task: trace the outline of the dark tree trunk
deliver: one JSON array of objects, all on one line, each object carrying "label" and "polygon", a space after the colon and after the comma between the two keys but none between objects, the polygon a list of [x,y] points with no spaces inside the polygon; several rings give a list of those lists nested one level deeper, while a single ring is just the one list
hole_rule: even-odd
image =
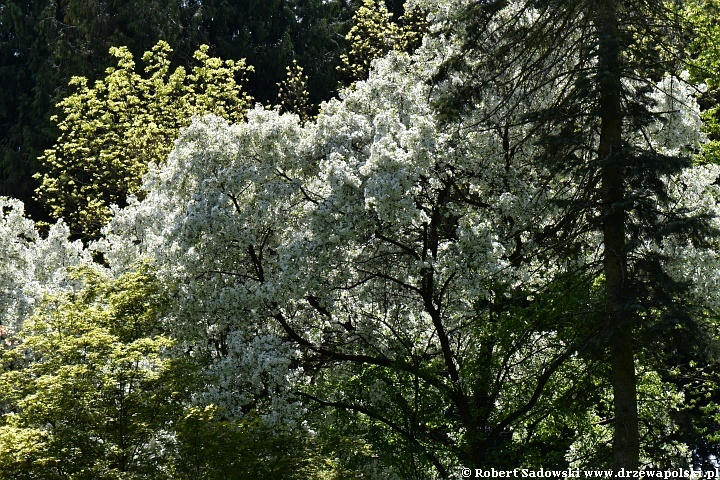
[{"label": "dark tree trunk", "polygon": [[627,160],[627,155],[623,153],[622,128],[620,45],[618,27],[617,0],[598,0],[597,26],[600,37],[598,83],[600,98],[601,125],[598,152],[601,167],[604,256],[603,261],[606,280],[606,314],[609,327],[609,350],[615,414],[613,448],[613,467],[616,472],[621,469],[637,470],[639,462],[639,442],[636,385],[634,365],[632,312],[627,308],[628,302],[626,296],[628,285],[625,246],[626,213],[624,205],[624,164]]}]

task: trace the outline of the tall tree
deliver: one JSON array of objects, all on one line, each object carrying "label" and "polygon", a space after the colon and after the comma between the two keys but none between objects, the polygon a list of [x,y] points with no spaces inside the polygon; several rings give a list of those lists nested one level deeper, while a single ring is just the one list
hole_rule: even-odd
[{"label": "tall tree", "polygon": [[[499,0],[466,5],[447,25],[447,31],[464,39],[459,51],[439,70],[438,81],[461,77],[441,108],[450,115],[488,103],[487,91],[490,86],[502,92],[518,92],[512,97],[503,97],[503,104],[479,124],[491,128],[499,123],[496,114],[509,110],[522,111],[524,120],[535,126],[534,134],[526,140],[538,146],[540,154],[535,157],[537,168],[548,168],[552,175],[575,180],[580,188],[575,199],[559,203],[565,211],[544,243],[546,248],[565,253],[580,230],[597,230],[602,238],[602,260],[596,273],[604,283],[604,332],[602,345],[607,348],[614,402],[613,468],[638,469],[639,443],[635,365],[640,333],[651,324],[667,325],[669,317],[693,324],[692,309],[680,296],[681,285],[669,278],[662,257],[654,254],[648,245],[670,232],[698,238],[709,232],[699,217],[684,211],[661,212],[668,199],[666,179],[690,164],[690,149],[664,149],[659,133],[649,128],[657,114],[657,99],[650,94],[662,71],[676,71],[679,46],[670,42],[679,26],[676,14],[663,3],[613,0],[560,2],[556,1],[529,2]],[[533,105],[531,93],[540,85],[559,82],[565,87],[555,90],[547,108]]]},{"label": "tall tree", "polygon": [[628,250],[626,246],[626,226],[628,212],[624,203],[627,195],[625,170],[629,165],[630,156],[624,144],[623,131],[622,87],[623,69],[621,62],[622,46],[619,25],[618,1],[614,0],[603,0],[598,3],[595,24],[598,40],[597,55],[598,59],[597,84],[600,125],[597,155],[600,164],[602,233],[603,237],[603,269],[605,276],[605,304],[609,333],[609,348],[614,407],[613,466],[616,472],[622,469],[637,471],[639,464],[639,438],[633,331],[635,322],[634,313],[627,306],[632,301],[628,282]]}]

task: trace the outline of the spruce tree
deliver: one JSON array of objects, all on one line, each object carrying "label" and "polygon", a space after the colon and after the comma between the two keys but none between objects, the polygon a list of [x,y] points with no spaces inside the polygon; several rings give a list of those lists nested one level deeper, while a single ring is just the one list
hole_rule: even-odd
[{"label": "spruce tree", "polygon": [[[604,283],[603,331],[595,347],[605,352],[614,399],[613,469],[637,470],[639,464],[638,401],[635,363],[641,350],[661,347],[660,341],[650,346],[646,332],[669,331],[671,323],[694,324],[696,311],[683,299],[683,285],[673,281],[665,269],[665,259],[647,246],[670,234],[684,236],[694,243],[710,231],[703,217],[678,210],[662,211],[668,200],[666,179],[691,164],[691,150],[664,152],[648,127],[657,117],[651,87],[667,72],[677,72],[681,55],[681,22],[669,5],[644,0],[492,1],[467,4],[442,33],[462,37],[462,47],[439,70],[435,81],[454,84],[438,107],[449,119],[486,103],[489,90],[505,93],[499,105],[477,128],[497,128],[502,133],[502,112],[519,112],[535,133],[524,140],[537,148],[535,168],[581,186],[574,200],[557,202],[561,212],[554,227],[535,239],[537,247],[570,259],[579,246],[576,241],[580,232],[595,230],[602,240],[602,260],[596,267],[595,279]],[[554,94],[549,106],[539,108],[531,103],[532,93],[543,86],[556,83],[566,86]]]}]

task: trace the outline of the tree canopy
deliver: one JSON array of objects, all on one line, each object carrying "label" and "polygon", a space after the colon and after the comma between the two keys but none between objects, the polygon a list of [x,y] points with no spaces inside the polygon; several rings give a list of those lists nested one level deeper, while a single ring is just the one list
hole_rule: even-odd
[{"label": "tree canopy", "polygon": [[223,60],[208,56],[208,46],[202,46],[194,55],[197,65],[188,73],[181,67],[171,71],[168,57],[171,51],[168,43],[160,42],[143,56],[145,75],[138,74],[131,52],[126,48],[112,48],[111,53],[117,58],[118,66],[108,69],[106,77],[89,86],[86,77],[76,77],[70,82],[77,90],[58,104],[63,117],[55,117],[61,133],[54,147],[47,150],[41,158],[45,173],[35,175],[41,182],[37,192],[39,200],[52,209],[53,216],[65,219],[75,234],[93,238],[110,217],[110,205],[125,205],[127,196],[139,194],[142,177],[150,164],[163,162],[171,150],[180,128],[188,124],[193,115],[213,113],[235,122],[242,121],[252,99],[243,89],[247,74],[253,70],[242,61]]},{"label": "tree canopy", "polygon": [[[714,23],[702,9],[713,2],[662,5],[641,1],[418,0],[408,5],[366,1],[354,11],[345,66],[352,69],[352,85],[315,108],[312,91],[319,60],[295,54],[299,24],[337,34],[351,4],[340,2],[268,2],[249,12],[222,2],[189,3],[201,34],[221,35],[224,41],[195,51],[195,68],[173,67],[170,46],[162,41],[144,56],[145,70],[138,73],[129,48],[112,48],[118,64],[98,80],[77,76],[57,118],[61,136],[42,158],[47,168],[38,196],[63,219],[40,234],[17,200],[0,199],[0,204],[0,450],[0,478],[185,478],[452,479],[467,469],[626,471],[713,468],[718,456],[718,354],[720,167],[712,160],[713,54],[688,37],[687,25],[711,39]],[[218,49],[237,49],[252,45],[257,76],[273,94],[251,108],[245,62],[212,57]],[[328,24],[322,15],[303,17],[305,11],[338,13]],[[403,47],[401,30],[413,36]]]},{"label": "tree canopy", "polygon": [[[303,126],[296,117],[260,109],[251,110],[246,124],[229,125],[214,116],[195,121],[185,132],[166,165],[151,172],[145,199],[118,213],[106,230],[105,259],[119,267],[138,255],[148,255],[164,266],[163,275],[183,285],[182,334],[209,349],[219,375],[230,380],[229,390],[254,388],[236,373],[248,370],[248,351],[262,359],[262,390],[274,391],[275,410],[293,418],[292,399],[299,398],[322,407],[346,411],[389,451],[399,444],[403,455],[414,459],[406,477],[433,470],[443,479],[460,463],[478,467],[532,465],[608,465],[598,439],[613,433],[593,425],[599,416],[613,416],[604,347],[602,239],[591,226],[572,230],[573,255],[545,247],[547,236],[563,234],[557,228],[565,207],[585,186],[535,161],[536,144],[526,140],[535,127],[519,111],[503,110],[504,129],[478,129],[487,112],[478,108],[450,127],[433,113],[428,77],[434,70],[437,44],[412,57],[394,54],[376,64],[376,71],[338,101],[327,103],[316,120]],[[661,151],[671,152],[701,140],[698,115],[690,89],[678,78],[668,76],[653,87],[657,120],[643,126]],[[676,464],[687,454],[658,420],[673,422],[663,409],[680,410],[678,392],[668,408],[656,392],[676,390],[648,363],[638,372],[637,389],[648,394],[640,413],[645,435],[662,438],[670,458],[661,457],[650,442],[641,451],[645,462],[655,466]],[[694,195],[674,173],[661,178],[667,203],[658,204],[659,214],[690,218],[714,214],[714,203],[686,204],[684,198],[711,192],[716,170],[692,170]],[[647,237],[643,249],[665,251],[668,269],[674,265],[669,249],[683,248],[699,252],[678,233],[668,235],[662,245]],[[219,388],[213,392],[239,412],[259,401],[254,395],[231,395]],[[547,84],[531,93],[536,100],[551,102],[556,86]],[[579,400],[586,389],[596,392],[602,409]],[[704,290],[691,298],[704,303],[715,295]],[[683,282],[688,278],[676,270],[673,281]],[[504,108],[504,104],[488,104],[489,112]],[[584,457],[590,449],[599,449],[591,460]],[[561,424],[577,432],[570,439]],[[600,390],[584,382],[602,381]],[[288,383],[276,383],[282,370]],[[646,136],[629,137],[642,145]]]},{"label": "tree canopy", "polygon": [[31,177],[41,169],[36,159],[53,145],[60,133],[49,117],[59,113],[54,105],[74,92],[68,84],[74,76],[87,77],[89,84],[105,76],[105,70],[116,63],[116,59],[108,53],[111,47],[125,47],[136,55],[149,50],[162,39],[175,49],[169,58],[172,68],[183,67],[189,71],[196,63],[192,53],[204,44],[210,47],[207,55],[238,61],[244,58],[257,67],[256,74],[250,77],[247,91],[262,103],[277,99],[277,86],[294,59],[307,71],[310,100],[314,106],[338,92],[340,55],[348,48],[345,39],[356,1],[334,0],[251,2],[238,2],[162,0],[153,1],[77,0],[4,0],[0,9],[0,77],[4,85],[0,97],[0,194],[21,199],[33,218],[47,220],[50,216],[43,204],[32,199],[37,182]]}]

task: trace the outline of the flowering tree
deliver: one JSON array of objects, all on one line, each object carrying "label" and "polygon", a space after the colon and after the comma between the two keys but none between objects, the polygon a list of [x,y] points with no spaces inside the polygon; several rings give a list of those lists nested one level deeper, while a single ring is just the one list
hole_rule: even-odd
[{"label": "flowering tree", "polygon": [[24,216],[24,207],[21,201],[0,197],[0,257],[4,258],[0,265],[0,329],[2,338],[20,329],[26,319],[40,303],[44,295],[49,292],[58,292],[72,288],[76,284],[68,276],[67,267],[90,263],[90,256],[80,242],[69,242],[69,228],[62,221],[50,227],[46,236],[42,239],[36,229],[34,222]]},{"label": "flowering tree", "polygon": [[[413,56],[393,54],[375,64],[376,72],[341,99],[327,103],[315,121],[301,125],[297,117],[259,109],[250,111],[246,124],[230,125],[215,116],[196,120],[183,133],[167,164],[152,169],[144,198],[117,212],[98,247],[118,270],[140,256],[153,257],[165,277],[177,284],[174,331],[188,347],[210,359],[209,373],[218,379],[207,387],[207,396],[238,416],[254,409],[268,421],[296,422],[309,404],[341,412],[374,441],[374,448],[403,455],[395,471],[407,476],[430,467],[444,478],[458,462],[482,466],[517,466],[518,460],[566,465],[568,451],[582,452],[583,445],[556,424],[593,426],[592,408],[579,399],[581,390],[590,390],[603,362],[598,352],[602,331],[601,238],[587,225],[564,214],[586,185],[534,159],[548,144],[534,141],[541,132],[546,141],[571,133],[564,124],[538,130],[518,104],[550,108],[564,85],[526,77],[522,88],[507,92],[490,84],[476,109],[447,124],[438,119],[431,105],[438,90],[427,81],[450,46],[438,37]],[[668,77],[651,89],[663,119],[645,124],[631,140],[668,152],[700,142],[699,119],[688,90],[680,79]],[[712,211],[706,202],[700,211],[690,205],[666,212],[689,218]],[[574,153],[592,157],[597,141],[587,133],[588,144]],[[654,392],[658,384],[651,372],[640,382]],[[648,419],[661,407],[649,399]],[[677,200],[684,194],[681,188],[665,194]],[[675,237],[669,233],[664,248],[671,248]],[[667,190],[675,179],[659,179]],[[651,238],[642,248],[658,249]]]},{"label": "flowering tree", "polygon": [[[61,477],[151,476],[155,478],[348,476],[350,468],[363,478],[452,477],[456,467],[608,468],[613,453],[615,468],[687,466],[694,454],[714,458],[697,444],[713,438],[680,431],[717,428],[714,418],[693,424],[682,417],[717,412],[714,363],[702,371],[695,366],[714,348],[718,297],[718,166],[691,167],[691,157],[704,141],[695,93],[686,74],[664,74],[642,61],[644,24],[618,21],[654,11],[648,3],[600,1],[591,13],[588,2],[417,1],[414,12],[429,12],[435,31],[414,54],[393,52],[372,64],[368,79],[324,106],[314,120],[259,108],[249,111],[233,75],[245,72],[243,64],[213,60],[201,48],[196,71],[169,73],[164,43],[147,55],[149,80],[137,75],[129,52],[116,49],[121,64],[103,80],[65,100],[64,140],[44,158],[51,168],[41,191],[85,235],[95,236],[100,224],[115,214],[94,248],[110,267],[84,268],[82,276],[68,276],[68,267],[89,264],[89,253],[67,239],[70,231],[61,221],[42,239],[17,202],[0,199],[0,308],[0,478],[36,474]],[[283,90],[301,92],[303,83],[299,71]],[[366,2],[368,23],[387,21],[369,11],[381,3]],[[103,182],[122,186],[118,196],[102,189]],[[286,110],[307,113],[301,101],[285,105]],[[138,181],[148,162],[152,165],[142,190]],[[109,206],[128,195],[128,208]]]}]

